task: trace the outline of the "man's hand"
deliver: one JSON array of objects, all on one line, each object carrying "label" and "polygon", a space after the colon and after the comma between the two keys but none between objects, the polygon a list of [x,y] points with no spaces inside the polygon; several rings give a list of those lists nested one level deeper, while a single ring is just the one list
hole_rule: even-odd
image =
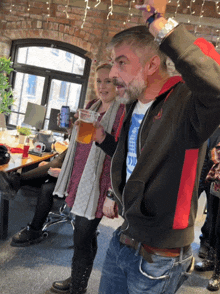
[{"label": "man's hand", "polygon": [[[166,6],[166,0],[145,0],[143,5],[135,5],[135,8],[142,11],[142,15],[143,21],[145,24],[147,20],[152,14],[153,13],[148,12],[147,5],[151,5],[152,6],[159,12],[163,15],[165,14]],[[150,24],[149,31],[155,38],[159,32],[164,26],[167,22],[167,20],[163,17],[159,17],[161,18],[158,18]]]},{"label": "man's hand", "polygon": [[113,219],[116,217],[117,219],[118,217],[118,210],[117,203],[113,200],[110,199],[106,197],[103,208],[103,214],[107,217]]},{"label": "man's hand", "polygon": [[48,174],[53,177],[58,178],[59,175],[61,170],[60,168],[51,168],[48,170]]},{"label": "man's hand", "polygon": [[41,161],[43,162],[40,162],[38,166],[41,167],[39,166],[43,166],[49,163],[50,162],[45,161]]},{"label": "man's hand", "polygon": [[163,15],[165,14],[166,8],[167,0],[145,0],[143,5],[135,5],[135,8],[142,10],[143,21],[146,22],[146,21],[152,14],[147,11],[146,6],[147,5],[153,6],[157,11]]}]

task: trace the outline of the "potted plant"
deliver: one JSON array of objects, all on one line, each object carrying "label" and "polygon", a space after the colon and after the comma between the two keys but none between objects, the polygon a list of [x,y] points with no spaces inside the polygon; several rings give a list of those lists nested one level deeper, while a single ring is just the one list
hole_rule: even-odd
[{"label": "potted plant", "polygon": [[26,137],[31,135],[31,129],[26,127],[17,127],[17,131],[19,134],[19,142],[20,144],[24,144],[26,139]]},{"label": "potted plant", "polygon": [[10,83],[9,85],[9,80],[8,75],[15,69],[11,68],[11,61],[9,57],[8,59],[5,57],[1,57],[0,60],[0,113],[4,113],[6,115],[10,114],[11,112],[10,106],[13,105],[14,101],[12,89]]}]

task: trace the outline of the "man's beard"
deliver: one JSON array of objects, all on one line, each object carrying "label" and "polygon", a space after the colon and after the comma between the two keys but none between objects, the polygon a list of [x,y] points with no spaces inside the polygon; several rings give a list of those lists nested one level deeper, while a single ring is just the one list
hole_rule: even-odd
[{"label": "man's beard", "polygon": [[118,86],[122,86],[125,87],[125,91],[123,96],[118,95],[116,96],[116,100],[124,104],[126,104],[131,103],[139,98],[141,94],[145,91],[147,87],[147,83],[143,78],[141,75],[141,71],[140,70],[136,78],[131,81],[127,88],[125,85],[118,82],[117,83],[117,79],[114,80],[113,83]]}]

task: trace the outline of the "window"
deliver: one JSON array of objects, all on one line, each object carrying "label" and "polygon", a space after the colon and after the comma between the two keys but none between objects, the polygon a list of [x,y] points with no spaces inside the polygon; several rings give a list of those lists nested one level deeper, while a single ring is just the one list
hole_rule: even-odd
[{"label": "window", "polygon": [[67,87],[66,82],[62,81],[60,87],[60,95],[59,96],[61,100],[65,100]]},{"label": "window", "polygon": [[57,49],[53,49],[51,50],[52,54],[54,54],[56,56],[60,55],[59,54],[59,50]]},{"label": "window", "polygon": [[37,80],[36,76],[32,75],[29,75],[28,77],[27,92],[29,95],[35,96],[36,92],[36,80]]},{"label": "window", "polygon": [[69,62],[71,62],[71,57],[72,57],[70,53],[68,52],[66,52],[66,60]]},{"label": "window", "polygon": [[12,112],[7,120],[7,124],[14,127],[22,124],[28,101],[38,104],[46,106],[46,115],[44,128],[47,128],[51,108],[60,109],[63,105],[70,106],[70,110],[74,112],[79,108],[84,106],[86,90],[88,82],[91,60],[85,56],[86,51],[74,46],[65,43],[48,40],[29,39],[13,41],[11,59],[15,70],[12,74],[11,81],[15,94],[16,101],[12,107]]}]

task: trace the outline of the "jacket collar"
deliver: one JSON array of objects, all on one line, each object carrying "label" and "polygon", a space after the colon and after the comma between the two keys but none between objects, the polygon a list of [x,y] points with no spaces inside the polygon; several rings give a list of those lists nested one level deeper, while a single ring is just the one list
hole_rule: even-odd
[{"label": "jacket collar", "polygon": [[165,83],[159,93],[158,96],[164,93],[169,90],[173,87],[178,83],[180,82],[184,82],[181,76],[172,76],[174,77],[170,77]]}]

